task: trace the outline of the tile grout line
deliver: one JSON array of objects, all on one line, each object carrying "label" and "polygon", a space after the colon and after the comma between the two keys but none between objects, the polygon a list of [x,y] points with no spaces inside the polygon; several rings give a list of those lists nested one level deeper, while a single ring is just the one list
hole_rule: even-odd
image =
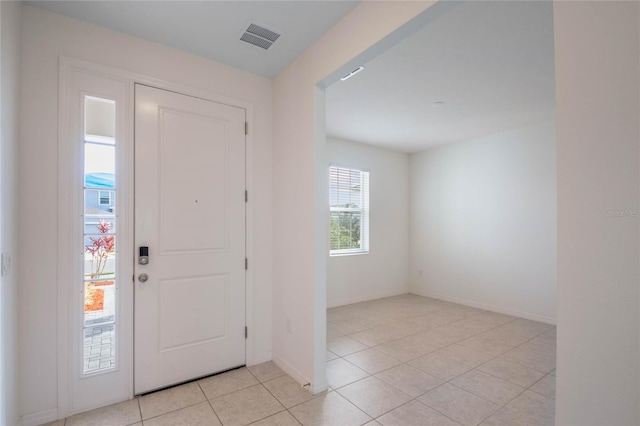
[{"label": "tile grout line", "polygon": [[140,423],[144,426],[144,421],[141,410],[140,401],[140,397],[136,396],[135,397],[137,403],[138,409],[140,416]]},{"label": "tile grout line", "polygon": [[197,382],[198,386],[205,397],[206,402],[207,402],[214,414],[218,421],[219,421],[220,425],[224,425],[223,424],[218,414],[211,403],[211,400],[208,398],[201,385],[200,380],[198,381]]},{"label": "tile grout line", "polygon": [[[477,334],[437,349],[437,350],[423,354],[411,360],[403,362],[408,364],[409,362],[426,355],[432,354],[451,347],[457,345],[461,345],[469,349],[493,356],[493,358],[489,359],[487,362],[500,357],[506,353],[519,347],[527,343],[543,334],[550,329],[544,331],[513,347],[497,355],[494,355],[484,351],[468,347],[462,344],[467,339],[473,338],[502,326],[518,319],[517,317],[516,319],[508,321],[495,327],[488,329]],[[422,333],[420,332],[414,334],[403,337],[399,339],[392,340],[373,347],[369,347],[352,353],[347,354],[343,356],[337,355],[341,358],[348,362],[352,365],[358,368],[363,369],[346,359],[346,357],[354,354],[362,352],[369,349],[374,349],[378,346],[385,344],[418,334]],[[459,321],[455,321],[450,323],[449,323],[433,328],[434,329],[448,325],[452,324]],[[530,368],[530,367],[525,366],[520,363],[516,361],[510,361],[522,366],[526,368]],[[386,355],[399,361],[398,359],[381,351],[376,350]],[[541,371],[531,368],[531,369],[545,374],[549,374],[549,372],[545,373],[546,372]],[[486,364],[486,362],[484,363],[472,368],[473,369],[477,368],[478,366]],[[489,372],[485,374],[490,374]],[[500,378],[495,376],[493,377]],[[381,371],[387,371],[383,370]]]},{"label": "tile grout line", "polygon": [[[514,397],[502,405],[498,404],[483,397],[460,387],[451,382],[457,378],[462,376],[495,359],[500,358],[500,356],[508,351],[507,351],[495,356],[484,363],[480,364],[476,367],[472,367],[468,370],[463,373],[459,374],[430,390],[415,398],[415,400],[437,389],[446,384],[456,387],[456,388],[468,393],[489,403],[499,407],[488,416],[482,420],[482,422],[486,421],[488,418],[492,416],[501,409],[504,408],[511,411],[515,411],[505,407],[508,404],[523,394],[533,386],[537,381],[533,384],[528,387],[524,387],[508,381],[499,377],[492,375],[481,370],[478,371],[503,381],[507,383],[515,385],[523,388],[523,391],[519,393]],[[333,390],[337,391],[342,388],[358,382],[363,380],[369,377],[375,377],[375,374],[370,374],[368,371],[362,369],[356,365],[343,358],[347,362],[356,367],[366,372],[369,376],[362,378],[350,383],[344,385]],[[415,368],[424,373],[431,374],[409,364],[413,360],[410,360],[384,370],[382,370],[376,374],[379,374],[385,371],[392,369],[401,365],[406,365],[412,368]],[[455,343],[444,347],[430,353],[425,354],[413,359],[421,358],[420,357],[431,354],[455,345],[459,343]],[[519,345],[509,350],[509,351],[516,348],[534,339],[547,331],[544,331]],[[422,401],[416,401],[423,404],[443,415],[448,418],[449,418],[446,414],[442,413],[435,408],[421,402]],[[473,348],[468,348],[470,349],[487,354],[488,355],[492,355],[487,353]],[[392,385],[388,384],[395,389],[401,392],[403,391]],[[445,380],[440,377],[433,376],[441,380]],[[533,369],[532,370],[542,373],[543,372]],[[543,378],[550,374],[551,373],[547,373]],[[468,365],[460,363],[460,364],[464,365],[468,367]],[[341,393],[340,395],[347,399]],[[522,365],[517,363],[515,364]],[[524,366],[522,367],[529,368]]]},{"label": "tile grout line", "polygon": [[[555,397],[553,397],[549,395],[541,394],[543,393],[530,389],[534,386],[549,376],[551,376],[551,373],[547,373],[547,374],[537,381],[530,386],[527,390],[531,390],[530,391],[542,396],[552,399],[555,401]],[[554,382],[555,384],[555,380],[554,378]]]},{"label": "tile grout line", "polygon": [[[376,377],[377,379],[390,386],[402,393],[410,398],[408,401],[383,413],[378,416],[374,417],[366,413],[370,417],[374,420],[376,420],[385,415],[414,401],[427,407],[437,412],[447,418],[459,424],[459,423],[452,419],[448,416],[446,414],[442,413],[434,408],[427,405],[417,400],[419,398],[443,385],[440,385],[416,397],[414,397],[405,393],[401,390],[397,388],[392,385],[387,383]],[[366,379],[370,377],[375,377],[374,375],[370,375],[370,376],[344,386],[343,386],[335,391],[339,393],[339,395],[350,402],[354,405],[356,404],[352,402],[345,396],[338,392],[338,390],[345,387],[358,382]]]},{"label": "tile grout line", "polygon": [[[371,419],[364,424],[371,422],[369,421],[375,420],[375,418],[367,413],[361,408],[359,407],[354,403],[346,397],[338,392],[337,389],[334,389],[334,393],[335,392],[342,398],[361,412]],[[363,379],[360,380],[364,380],[364,377]]]},{"label": "tile grout line", "polygon": [[[263,384],[267,382],[260,382],[260,383],[265,390],[283,407],[283,410],[279,411],[278,412],[255,421],[254,423],[258,421],[259,421],[280,413],[284,411],[288,411],[288,409],[285,405],[277,396],[273,394],[274,393]],[[276,379],[278,379],[285,376],[279,376],[268,381],[278,380]]]},{"label": "tile grout line", "polygon": [[[490,417],[503,408],[512,411],[505,406],[523,394],[533,386],[551,373],[549,372],[544,372],[534,369],[530,369],[546,375],[527,387],[522,386],[478,369],[481,372],[504,382],[521,387],[523,390],[514,397],[505,403],[501,405],[486,399],[480,396],[461,388],[450,382],[457,378],[477,369],[481,366],[487,363],[499,358],[506,353],[519,347],[533,340],[555,327],[551,325],[548,329],[542,331],[536,334],[519,344],[499,354],[495,355],[476,349],[460,345],[466,348],[472,350],[492,356],[489,360],[471,368],[465,372],[456,376],[415,398],[393,409],[394,410],[433,391],[445,384],[448,384],[494,405],[499,407],[491,413],[491,414],[482,420],[481,423],[486,421]],[[454,343],[450,344],[431,352],[421,355],[417,357],[376,373],[372,374],[344,358],[367,349],[365,349],[341,356],[339,354],[338,357],[357,368],[358,368],[366,372],[368,376],[347,384],[335,389],[337,391],[342,388],[358,382],[364,380],[369,377],[375,377],[376,375],[402,365],[406,365],[412,368],[417,368],[410,365],[409,362],[426,355],[432,354],[453,346],[461,344],[461,342],[480,335],[484,334],[521,318],[516,317],[513,319],[505,322]],[[420,333],[424,331],[435,329],[453,324],[481,314],[479,313],[465,318],[447,323],[434,327],[393,340],[388,341],[375,346],[369,346],[368,349],[373,349],[378,346]],[[448,418],[450,418],[433,407],[426,405],[430,408],[443,415]],[[381,352],[397,361],[401,361],[391,355]],[[510,361],[526,368],[531,368],[514,361]],[[367,346],[369,345],[354,338],[353,339]],[[551,397],[531,391],[535,393],[551,399]],[[401,392],[401,390],[394,386],[387,383],[395,389]],[[378,418],[393,410],[389,410],[389,411],[375,418]],[[418,367],[418,370],[428,374],[428,372],[421,371]],[[469,367],[469,365],[461,363],[463,365]],[[346,337],[350,337],[350,335],[345,335]],[[442,380],[440,377],[434,376],[438,378]],[[337,392],[346,399],[343,395]],[[420,403],[422,401],[416,401]]]},{"label": "tile grout line", "polygon": [[[486,313],[492,313],[489,311],[484,311],[486,312],[477,313],[461,319],[451,321],[443,324],[437,325],[433,327],[429,327],[423,330],[395,339],[390,340],[379,344],[374,346],[369,346],[368,344],[361,341],[356,338],[352,337],[353,335],[361,332],[371,330],[385,325],[379,325],[365,330],[359,331],[349,334],[342,335],[337,337],[347,337],[352,339],[370,348],[374,348],[385,344],[393,342],[422,333],[428,331],[451,325],[474,317]],[[522,318],[513,317],[515,318],[487,329],[459,341],[450,345],[447,345],[437,350],[448,348],[446,347],[452,346],[461,342],[488,332],[500,327],[504,325]],[[343,356],[337,355],[342,357],[354,354],[365,350],[367,349],[362,349],[348,354],[346,354]],[[420,315],[422,316],[411,317],[407,319],[415,319],[432,314]],[[534,338],[549,330],[546,330],[533,337]],[[395,321],[398,322],[407,321],[403,320],[401,321]],[[455,309],[455,307],[451,307],[453,308],[448,309]],[[505,314],[499,314],[502,315],[507,315]],[[532,339],[526,340],[528,341]],[[523,342],[523,344],[527,342]]]},{"label": "tile grout line", "polygon": [[[197,384],[198,388],[204,397],[204,401],[200,401],[195,403],[189,404],[177,409],[173,410],[154,416],[144,419],[141,412],[140,399],[147,395],[134,397],[137,399],[143,425],[145,421],[153,419],[182,410],[188,408],[193,407],[200,404],[204,402],[209,402],[209,400],[199,384],[200,379],[190,382],[179,385],[174,386],[170,388],[158,391],[158,393],[168,390],[177,388],[193,383]],[[153,392],[149,394],[150,396],[156,392]],[[213,409],[213,407],[211,407],[215,414],[217,415]]]},{"label": "tile grout line", "polygon": [[[414,398],[409,395],[412,399],[403,404],[402,405],[392,409],[381,415],[374,418],[374,420],[414,400],[420,403],[446,417],[457,423],[457,422],[444,413],[441,412],[436,408],[417,400],[428,393],[434,391],[444,385],[449,384],[459,389],[494,405],[498,405],[481,397],[463,389],[449,382],[462,375],[467,374],[465,372],[433,388]],[[345,387],[366,379],[370,377],[375,377],[375,375],[369,375],[369,376],[362,378],[348,384],[346,384],[334,390],[340,394],[344,398],[348,400],[348,398],[337,391]],[[401,390],[391,384],[387,383],[383,381],[383,382],[397,390],[403,393]],[[489,415],[487,418],[489,417],[499,410],[502,407],[500,407]],[[416,368],[406,363],[399,365],[408,365],[409,367]],[[444,380],[439,377],[433,376],[441,380]],[[418,370],[424,373],[429,374],[419,369]],[[389,369],[381,371],[381,372],[389,370]],[[487,419],[485,418],[483,421]]]},{"label": "tile grout line", "polygon": [[[370,330],[381,326],[390,325],[422,317],[439,313],[458,308],[457,306],[450,306],[452,307],[443,308],[430,313],[419,315],[413,316],[400,320],[394,320],[389,323],[383,323],[347,334],[341,334],[341,336],[349,336],[358,333]],[[485,312],[490,312],[491,311],[487,311],[482,310],[484,312],[480,312],[459,320],[463,320],[467,318],[471,318],[473,316],[479,315]],[[328,324],[332,320],[327,320]],[[473,309],[479,309],[477,308],[470,308]],[[342,305],[345,306],[350,306],[348,305]],[[380,300],[379,298],[375,300]],[[334,309],[333,307],[329,309]]]}]

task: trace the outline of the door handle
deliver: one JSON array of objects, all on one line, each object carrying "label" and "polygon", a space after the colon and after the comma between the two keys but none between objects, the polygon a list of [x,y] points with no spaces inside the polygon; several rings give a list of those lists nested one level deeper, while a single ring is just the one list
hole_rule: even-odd
[{"label": "door handle", "polygon": [[149,277],[148,276],[146,273],[140,273],[138,277],[139,282],[143,283],[147,282]]}]

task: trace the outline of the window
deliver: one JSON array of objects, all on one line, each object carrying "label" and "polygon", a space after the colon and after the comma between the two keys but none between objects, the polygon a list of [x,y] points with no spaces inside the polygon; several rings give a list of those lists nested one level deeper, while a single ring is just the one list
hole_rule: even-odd
[{"label": "window", "polygon": [[115,101],[85,95],[84,100],[85,119],[84,154],[84,182],[78,182],[78,187],[84,189],[84,219],[82,236],[84,245],[83,268],[84,297],[82,334],[84,351],[83,358],[83,375],[92,374],[116,368],[116,352],[117,292],[116,273],[117,250],[116,217],[112,208],[116,200],[116,176]]},{"label": "window", "polygon": [[99,191],[99,205],[103,205],[110,206],[111,204],[111,191]]},{"label": "window", "polygon": [[330,166],[330,198],[329,202],[330,208],[330,255],[364,254],[369,252],[369,173],[361,170]]}]

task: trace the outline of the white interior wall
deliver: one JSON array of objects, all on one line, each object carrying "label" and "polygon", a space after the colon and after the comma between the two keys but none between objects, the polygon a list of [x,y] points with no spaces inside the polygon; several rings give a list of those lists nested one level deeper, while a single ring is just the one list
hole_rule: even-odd
[{"label": "white interior wall", "polygon": [[18,126],[20,72],[20,39],[21,7],[19,2],[0,2],[1,55],[0,62],[0,178],[0,250],[11,263],[5,275],[0,278],[0,346],[1,350],[0,361],[0,425],[13,425],[19,423],[18,398],[18,324],[17,233],[17,210],[18,182],[17,178]]},{"label": "white interior wall", "polygon": [[640,2],[575,2],[555,1],[554,8],[556,67],[558,187],[558,339],[556,420],[558,425],[640,425],[640,360],[639,345],[640,323],[639,308],[640,258],[639,237],[640,127]]},{"label": "white interior wall", "polygon": [[21,137],[18,168],[20,181],[19,212],[20,217],[18,254],[33,261],[19,266],[20,283],[19,298],[20,345],[20,409],[22,415],[31,415],[55,409],[57,405],[57,320],[56,294],[57,258],[57,182],[58,86],[58,59],[61,54],[161,79],[251,103],[254,111],[250,127],[253,140],[253,151],[248,153],[253,182],[248,182],[253,210],[253,248],[250,271],[253,281],[253,293],[249,295],[248,306],[253,315],[253,324],[248,324],[253,342],[252,359],[247,359],[248,364],[269,360],[271,356],[271,275],[272,259],[271,159],[272,113],[271,81],[257,76],[155,44],[27,6],[23,6],[22,36]]},{"label": "white interior wall", "polygon": [[556,314],[556,217],[557,213],[556,186],[555,122],[548,122],[468,141],[445,145],[410,155],[411,265],[411,292],[555,324]]},{"label": "white interior wall", "polygon": [[[558,107],[558,207],[559,293],[558,424],[639,424],[638,411],[638,225],[631,220],[614,222],[602,215],[603,209],[638,209],[638,7],[637,3],[591,2],[554,2]],[[352,59],[431,4],[369,3],[358,6],[353,13],[277,78],[274,96],[274,158],[277,168],[274,178],[276,201],[286,201],[290,194],[308,194],[315,186],[314,157],[319,151],[314,144],[322,130],[313,119],[321,95],[314,87],[317,81]],[[325,373],[311,365],[315,356],[317,366],[324,363],[321,356],[324,301],[317,290],[322,284],[317,265],[326,254],[325,243],[314,244],[314,223],[300,223],[296,217],[314,217],[313,208],[325,194],[317,190],[317,197],[305,196],[300,204],[273,221],[282,238],[274,244],[274,307],[284,309],[274,315],[274,349],[286,362],[311,378]],[[184,56],[164,48],[135,41],[136,48],[130,48],[131,39],[117,34],[122,55],[114,51],[112,42],[107,56],[121,58],[116,61],[179,81],[184,69],[166,64],[161,51],[183,60]],[[39,357],[35,318],[20,328],[29,332],[21,346],[37,350],[27,360],[35,371],[22,380],[35,391],[34,399],[42,402],[56,374],[47,358]],[[35,282],[46,283],[55,270],[55,261],[45,257],[29,275],[31,296],[35,296],[35,309],[26,309],[30,316],[45,305],[54,290],[42,284],[37,290]],[[36,170],[45,176],[55,176],[55,167],[37,159],[55,154],[55,144],[49,146],[41,139],[38,151],[28,147],[24,149],[41,168],[28,168],[19,177]],[[45,112],[47,134],[56,124],[51,115],[57,95],[48,77],[45,82],[42,103],[33,113]],[[51,188],[37,191],[33,182],[25,186],[28,196],[55,203]],[[37,317],[46,349],[53,340],[47,324],[49,308]],[[52,238],[51,221],[46,221],[28,236]],[[292,335],[287,335],[284,318],[300,319]],[[38,88],[40,72],[23,67]],[[196,80],[224,91],[197,71]],[[55,74],[50,55],[45,55],[48,73]],[[85,48],[79,50],[94,59],[99,54]],[[324,155],[320,156],[315,168],[324,169]],[[72,49],[84,41],[66,40]],[[299,224],[301,228],[287,229],[287,222]],[[90,30],[93,42],[103,39]],[[29,97],[36,106],[35,87]],[[47,42],[35,27],[38,41]],[[42,372],[43,393],[37,389]],[[29,164],[21,154],[20,167]],[[229,69],[213,67],[224,75]],[[81,40],[85,35],[70,31]],[[297,343],[302,350],[289,350]],[[302,246],[309,250],[290,250]],[[191,58],[187,62],[204,62]],[[159,62],[169,69],[158,68]],[[27,65],[40,65],[32,60]]]},{"label": "white interior wall", "polygon": [[325,149],[324,91],[316,85],[329,76],[343,75],[357,63],[373,57],[391,43],[405,37],[407,29],[420,27],[415,21],[403,26],[433,4],[433,2],[362,2],[312,45],[274,79],[274,148],[273,153],[274,189],[274,237],[273,326],[273,345],[274,359],[290,374],[302,383],[311,382],[314,393],[326,389],[325,361],[326,327],[327,189]]},{"label": "white interior wall", "polygon": [[[559,288],[558,311],[559,350],[557,415],[559,424],[638,424],[638,382],[639,299],[638,294],[638,221],[612,222],[601,213],[608,208],[638,209],[638,115],[638,4],[629,2],[569,2],[555,1],[554,13],[557,100],[558,250]],[[403,3],[363,3],[277,77],[274,87],[274,196],[277,204],[292,193],[301,195],[295,208],[276,218],[274,224],[278,238],[274,243],[274,354],[311,377],[311,368],[316,379],[324,375],[323,330],[325,326],[322,266],[326,257],[326,225],[323,214],[314,215],[313,208],[321,206],[327,192],[322,183],[324,166],[322,121],[314,121],[314,109],[322,105],[322,92],[314,87],[318,79],[340,63],[357,64],[363,50],[386,31],[399,24],[398,16],[383,10],[410,7]],[[429,6],[416,4],[413,10],[404,9],[401,21],[409,22]],[[286,332],[286,317],[300,320],[294,333]],[[306,196],[315,187],[316,201]],[[368,13],[369,6],[383,13]],[[291,250],[290,247],[308,247],[308,250]],[[292,221],[301,227],[286,227]],[[361,44],[362,50],[350,48]],[[347,70],[343,67],[331,75]]]},{"label": "white interior wall", "polygon": [[370,249],[367,255],[332,256],[327,259],[327,306],[331,307],[394,295],[407,293],[409,289],[408,275],[409,257],[409,155],[399,152],[353,142],[331,138],[327,138],[327,164],[360,169],[370,172]]}]

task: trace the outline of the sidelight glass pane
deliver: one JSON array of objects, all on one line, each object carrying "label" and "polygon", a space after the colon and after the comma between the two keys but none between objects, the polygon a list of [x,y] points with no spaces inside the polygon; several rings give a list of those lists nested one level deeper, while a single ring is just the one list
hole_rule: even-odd
[{"label": "sidelight glass pane", "polygon": [[88,235],[91,234],[100,234],[115,235],[116,231],[116,223],[114,214],[106,212],[102,213],[87,213],[92,210],[85,207],[84,223],[85,225],[84,230],[84,234]]},{"label": "sidelight glass pane", "polygon": [[84,373],[87,374],[115,367],[115,323],[91,327],[84,328]]},{"label": "sidelight glass pane", "polygon": [[84,244],[84,280],[95,280],[114,279],[116,270],[116,252],[115,254],[116,238],[114,235],[97,234],[86,234]]},{"label": "sidelight glass pane", "polygon": [[116,281],[117,250],[116,215],[116,177],[115,102],[111,100],[85,96],[84,171],[82,185],[84,189],[83,252],[83,304],[84,374],[94,373],[115,367],[116,353],[115,339],[116,335],[117,292]]},{"label": "sidelight glass pane", "polygon": [[100,281],[88,281],[84,283],[84,327],[112,323],[115,321],[115,280],[102,280]]},{"label": "sidelight glass pane", "polygon": [[107,191],[115,188],[115,146],[102,145],[89,142],[85,142],[84,152],[85,154],[85,187],[90,188],[102,189]]}]

